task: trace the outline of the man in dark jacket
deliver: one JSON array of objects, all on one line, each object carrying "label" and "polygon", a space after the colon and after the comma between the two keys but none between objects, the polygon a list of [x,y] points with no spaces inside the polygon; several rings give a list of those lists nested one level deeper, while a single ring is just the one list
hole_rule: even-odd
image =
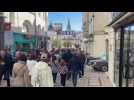
[{"label": "man in dark jacket", "polygon": [[12,57],[12,56],[3,50],[1,50],[1,55],[4,63],[3,67],[3,71],[1,75],[1,79],[4,74],[4,80],[7,80],[7,86],[10,87],[10,70],[13,64]]},{"label": "man in dark jacket", "polygon": [[72,79],[74,87],[76,87],[77,83],[77,77],[81,68],[81,65],[80,58],[77,53],[74,53],[71,60],[70,61],[72,74]]},{"label": "man in dark jacket", "polygon": [[64,59],[67,64],[68,71],[67,76],[68,81],[69,80],[71,76],[71,68],[70,61],[72,57],[72,54],[70,50],[68,50],[70,49],[66,50],[64,54],[62,55],[62,59]]},{"label": "man in dark jacket", "polygon": [[81,65],[81,75],[84,76],[84,72],[85,64],[86,56],[85,58],[84,52],[81,51],[80,53]]},{"label": "man in dark jacket", "polygon": [[7,80],[7,86],[10,86],[10,73],[12,72],[13,64],[13,60],[11,54],[8,52],[6,52],[5,59],[4,58],[5,66],[4,79],[5,80]]}]

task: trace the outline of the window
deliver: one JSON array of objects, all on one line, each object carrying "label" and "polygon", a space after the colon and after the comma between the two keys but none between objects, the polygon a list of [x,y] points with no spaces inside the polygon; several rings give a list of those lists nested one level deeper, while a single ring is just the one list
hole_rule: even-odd
[{"label": "window", "polygon": [[23,32],[30,33],[34,32],[33,31],[33,28],[31,23],[27,20],[26,19],[23,23]]},{"label": "window", "polygon": [[10,12],[10,21],[13,25],[15,22],[15,13],[14,12]]}]

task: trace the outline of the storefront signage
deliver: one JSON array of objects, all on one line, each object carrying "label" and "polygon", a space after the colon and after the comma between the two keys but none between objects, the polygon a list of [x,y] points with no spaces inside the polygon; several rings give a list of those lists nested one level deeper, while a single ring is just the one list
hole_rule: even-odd
[{"label": "storefront signage", "polygon": [[6,31],[8,32],[4,32],[4,43],[5,47],[11,47],[13,44],[13,33],[9,31],[10,32]]}]

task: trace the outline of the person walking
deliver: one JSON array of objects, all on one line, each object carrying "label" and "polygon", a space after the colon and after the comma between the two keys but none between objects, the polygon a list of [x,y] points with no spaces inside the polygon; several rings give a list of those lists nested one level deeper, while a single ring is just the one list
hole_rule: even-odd
[{"label": "person walking", "polygon": [[66,62],[62,59],[61,58],[59,69],[59,71],[61,79],[61,85],[65,87],[66,83],[66,75],[68,71],[66,64]]},{"label": "person walking", "polygon": [[72,81],[75,88],[77,84],[78,75],[80,71],[81,67],[80,59],[77,53],[74,53],[71,60],[70,61],[72,74]]},{"label": "person walking", "polygon": [[52,56],[51,65],[52,70],[53,78],[54,83],[56,83],[56,81],[58,70],[59,66],[57,61],[56,56]]},{"label": "person walking", "polygon": [[5,49],[5,69],[6,67],[4,75],[4,80],[7,80],[8,84],[9,87],[10,85],[10,76],[12,75],[12,71],[14,62],[11,54],[10,55],[10,50],[9,49]]},{"label": "person walking", "polygon": [[13,73],[12,78],[12,86],[15,87],[30,87],[31,85],[29,73],[28,67],[26,65],[27,58],[26,57],[24,54],[20,54],[20,55],[17,62],[15,63],[13,67],[13,70],[12,75]]},{"label": "person walking", "polygon": [[29,72],[30,77],[32,75],[32,71],[36,64],[37,63],[35,55],[32,53],[29,55],[29,59],[27,60],[27,64],[26,62]]},{"label": "person walking", "polygon": [[40,57],[41,61],[38,62],[35,66],[32,71],[31,80],[33,88],[34,87],[53,87],[54,85],[53,80],[52,71],[50,66],[48,66],[47,61],[47,57],[48,57],[46,53],[42,53],[41,58]]},{"label": "person walking", "polygon": [[82,50],[80,55],[81,59],[81,73],[82,71],[81,75],[84,76],[84,71],[86,59],[86,57],[83,51]]},{"label": "person walking", "polygon": [[86,58],[84,54],[79,47],[77,50],[77,56],[78,56],[80,60],[80,63],[81,67],[80,65],[79,77],[82,78],[80,77],[84,76],[84,70],[85,62]]},{"label": "person walking", "polygon": [[67,75],[67,79],[68,81],[71,77],[71,66],[70,61],[72,57],[72,54],[69,48],[66,53],[66,58],[64,59],[66,59],[68,71]]},{"label": "person walking", "polygon": [[5,63],[1,55],[0,56],[0,84],[1,86],[2,77],[4,73],[4,67]]},{"label": "person walking", "polygon": [[0,77],[2,81],[2,77],[4,76],[4,80],[8,81],[7,82],[7,86],[10,87],[10,69],[12,65],[12,56],[11,58],[10,54],[8,54],[5,50],[1,50],[0,53],[2,59],[3,65],[3,66]]}]

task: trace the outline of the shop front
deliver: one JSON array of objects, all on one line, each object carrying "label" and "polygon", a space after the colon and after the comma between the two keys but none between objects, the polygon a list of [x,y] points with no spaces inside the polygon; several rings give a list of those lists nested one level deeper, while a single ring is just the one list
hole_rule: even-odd
[{"label": "shop front", "polygon": [[123,87],[134,87],[134,14],[132,13],[126,13],[126,14],[117,20],[113,23],[112,24],[111,26],[114,28],[115,32],[115,56],[114,63],[115,61],[114,68],[114,84],[115,82],[116,86]]},{"label": "shop front", "polygon": [[13,45],[14,43],[13,47],[14,51],[19,50],[26,52],[27,52],[32,49],[35,49],[36,45],[36,41],[35,36],[29,36],[25,34],[19,33],[15,33],[14,31],[13,35],[14,41]]}]

